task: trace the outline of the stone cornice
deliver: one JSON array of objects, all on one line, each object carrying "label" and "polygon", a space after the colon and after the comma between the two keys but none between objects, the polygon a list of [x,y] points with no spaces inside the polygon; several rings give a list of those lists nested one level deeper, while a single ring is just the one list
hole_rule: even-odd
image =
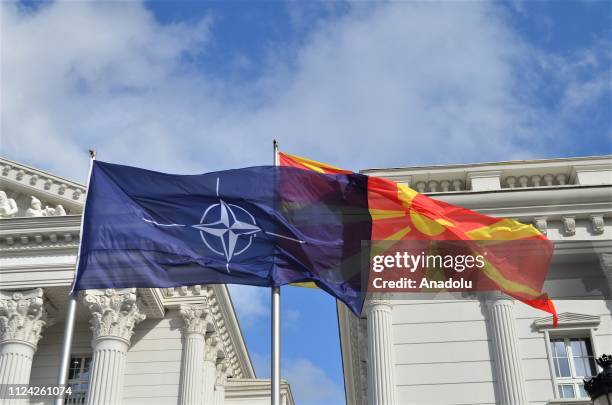
[{"label": "stone cornice", "polygon": [[5,184],[16,186],[17,188],[54,198],[57,201],[72,207],[82,206],[85,198],[85,186],[58,176],[0,157],[0,189]]},{"label": "stone cornice", "polygon": [[107,289],[105,290],[87,290],[83,295],[83,300],[85,304],[89,309],[92,315],[90,322],[94,340],[105,338],[115,338],[123,340],[129,343],[132,335],[135,324],[140,322],[147,317],[140,310],[137,303],[136,289]]},{"label": "stone cornice", "polygon": [[42,330],[45,325],[50,325],[54,322],[48,318],[43,299],[43,290],[39,288],[27,291],[0,291],[0,343],[15,341],[25,343],[35,348],[41,337]]},{"label": "stone cornice", "polygon": [[[500,186],[505,189],[520,188],[543,188],[581,184],[579,173],[587,171],[596,175],[604,180],[599,183],[612,184],[610,156],[596,156],[594,157],[550,159],[540,160],[499,162],[437,166],[431,166],[379,169],[364,169],[361,173],[374,176],[384,177],[394,181],[406,184],[422,192],[451,192],[470,191],[470,179],[474,173],[485,172],[498,172]],[[592,177],[586,184],[593,184]]]},{"label": "stone cornice", "polygon": [[[230,400],[247,401],[254,402],[257,398],[265,402],[266,398],[269,402],[270,394],[270,379],[238,378],[229,378],[225,387],[225,397]],[[286,398],[286,405],[294,405],[295,403],[289,383],[285,380],[281,379],[280,388],[281,396]]]},{"label": "stone cornice", "polygon": [[61,249],[72,248],[77,249],[79,242],[80,223],[81,217],[76,215],[51,217],[14,218],[4,219],[0,220],[0,249],[4,251],[47,251]]}]

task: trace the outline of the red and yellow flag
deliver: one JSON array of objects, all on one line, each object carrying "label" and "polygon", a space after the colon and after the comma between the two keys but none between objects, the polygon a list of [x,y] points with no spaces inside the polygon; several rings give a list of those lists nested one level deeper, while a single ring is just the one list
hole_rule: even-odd
[{"label": "red and yellow flag", "polygon": [[[538,265],[545,268],[538,270],[546,274],[553,250],[553,244],[533,226],[510,219],[486,216],[465,208],[453,205],[431,198],[408,187],[379,177],[368,177],[368,204],[372,222],[371,241],[436,240],[489,241],[495,243],[518,241],[534,241],[546,259]],[[515,266],[507,266],[490,258],[483,270],[490,284],[507,294],[533,307],[550,313],[553,317],[553,325],[557,325],[557,314],[553,302],[541,291],[528,281],[523,269],[519,269]],[[344,174],[352,172],[329,165],[280,152],[280,164],[326,174]]]}]

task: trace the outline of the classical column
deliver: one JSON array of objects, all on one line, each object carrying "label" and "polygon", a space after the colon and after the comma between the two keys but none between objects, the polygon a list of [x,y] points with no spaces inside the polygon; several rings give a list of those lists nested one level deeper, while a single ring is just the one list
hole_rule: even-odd
[{"label": "classical column", "polygon": [[228,373],[228,369],[227,362],[223,359],[217,362],[216,378],[214,390],[214,405],[223,405],[225,398],[225,385],[227,381]]},{"label": "classical column", "polygon": [[[50,322],[47,318],[43,303],[43,292],[41,288],[31,290],[14,292],[0,291],[0,385],[11,384],[29,384],[33,357],[40,339],[42,328]],[[0,399],[0,404],[15,403],[3,395]]]},{"label": "classical column", "polygon": [[527,399],[524,376],[522,366],[514,310],[514,300],[500,293],[492,293],[487,298],[486,304],[488,309],[489,321],[494,358],[494,367],[495,371],[500,403],[506,405],[522,405],[527,403]]},{"label": "classical column", "polygon": [[203,392],[202,388],[204,365],[205,336],[209,327],[209,316],[208,311],[205,305],[198,304],[181,306],[180,313],[185,323],[183,331],[184,339],[181,378],[180,405],[199,405],[203,403]]},{"label": "classical column", "polygon": [[93,350],[93,355],[90,373],[89,388],[87,398],[87,405],[121,404],[126,356],[135,324],[145,319],[145,315],[140,312],[137,303],[136,289],[127,289],[87,290],[84,295],[84,301],[93,316],[90,321],[93,334],[92,346]]},{"label": "classical column", "polygon": [[394,371],[392,332],[392,318],[391,303],[386,295],[378,294],[366,301],[367,321],[368,343],[367,380],[368,378],[368,403],[371,405],[392,405],[397,403]]}]

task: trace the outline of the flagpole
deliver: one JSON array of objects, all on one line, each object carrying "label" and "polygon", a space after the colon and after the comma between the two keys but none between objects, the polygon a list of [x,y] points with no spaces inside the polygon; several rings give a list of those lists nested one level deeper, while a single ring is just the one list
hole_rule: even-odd
[{"label": "flagpole", "polygon": [[[280,287],[273,286],[271,290],[271,405],[280,405]],[[278,143],[275,139],[273,142],[274,162],[275,166],[279,166]]]},{"label": "flagpole", "polygon": [[[76,310],[77,306],[77,294],[73,289],[80,258],[81,248],[81,243],[79,243],[73,280],[67,306],[64,328],[64,336],[62,346],[59,371],[57,385],[61,387],[67,386],[68,373],[75,321]],[[86,194],[89,189],[89,184],[93,166],[93,162],[96,158],[96,152],[93,150],[89,150],[90,160]],[[83,237],[83,226],[85,211],[85,205],[81,214],[80,232],[80,241]],[[55,399],[55,405],[64,405],[65,395],[58,395]]]}]

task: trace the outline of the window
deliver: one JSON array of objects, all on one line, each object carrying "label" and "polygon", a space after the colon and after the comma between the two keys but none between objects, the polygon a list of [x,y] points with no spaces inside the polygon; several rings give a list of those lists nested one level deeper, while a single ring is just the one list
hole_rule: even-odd
[{"label": "window", "polygon": [[75,356],[71,357],[68,379],[68,386],[72,388],[72,393],[70,396],[66,396],[66,404],[68,405],[85,404],[87,393],[89,386],[89,376],[91,361],[91,356],[84,356]]},{"label": "window", "polygon": [[593,351],[590,339],[582,337],[550,338],[550,351],[555,374],[555,382],[559,398],[589,398],[584,388],[582,380],[595,375],[596,371]]}]

